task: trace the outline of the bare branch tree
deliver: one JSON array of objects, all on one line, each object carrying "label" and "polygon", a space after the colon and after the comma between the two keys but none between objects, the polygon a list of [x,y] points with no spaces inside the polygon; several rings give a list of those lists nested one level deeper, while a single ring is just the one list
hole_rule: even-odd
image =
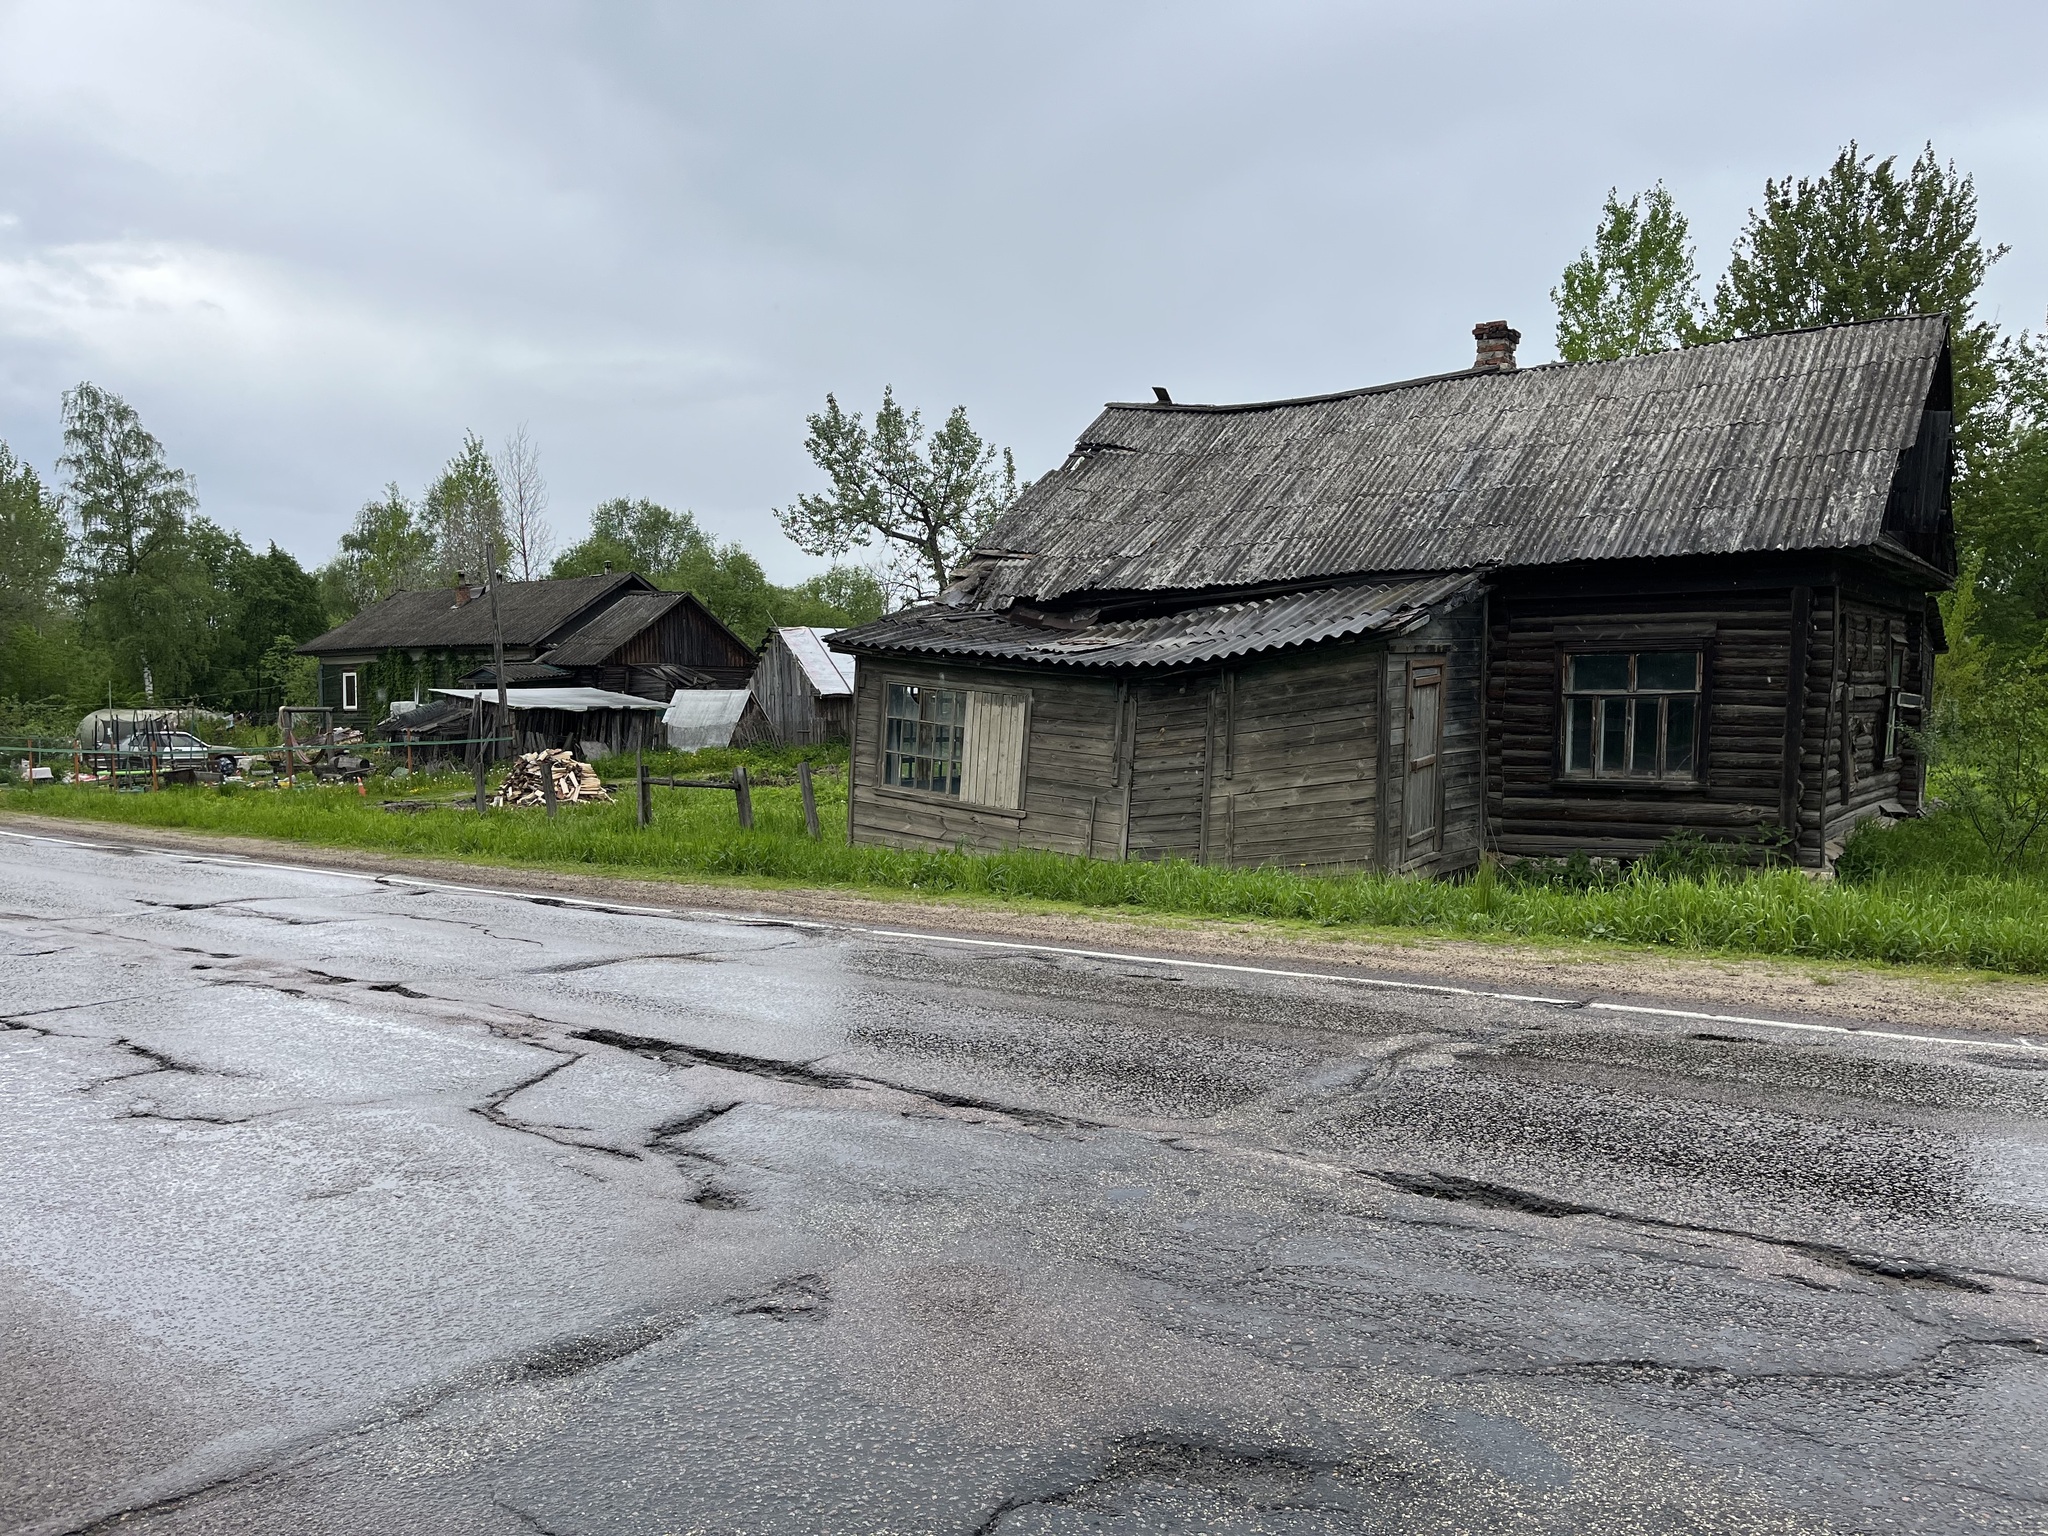
[{"label": "bare branch tree", "polygon": [[523,422],[506,440],[497,462],[505,515],[509,562],[513,573],[521,582],[543,578],[554,551],[554,534],[545,516],[549,497],[540,468],[538,449]]}]

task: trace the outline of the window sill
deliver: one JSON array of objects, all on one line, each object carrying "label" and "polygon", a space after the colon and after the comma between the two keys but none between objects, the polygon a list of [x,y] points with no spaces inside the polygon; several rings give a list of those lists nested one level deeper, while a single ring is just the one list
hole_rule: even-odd
[{"label": "window sill", "polygon": [[872,793],[884,798],[932,806],[951,808],[975,814],[1022,821],[1027,813],[1022,809],[1007,809],[978,805],[958,797],[882,784],[867,786]]},{"label": "window sill", "polygon": [[1554,776],[1549,783],[1553,790],[1590,794],[1645,793],[1656,795],[1697,794],[1708,788],[1705,780],[1696,778],[1689,779],[1597,778],[1571,776]]}]

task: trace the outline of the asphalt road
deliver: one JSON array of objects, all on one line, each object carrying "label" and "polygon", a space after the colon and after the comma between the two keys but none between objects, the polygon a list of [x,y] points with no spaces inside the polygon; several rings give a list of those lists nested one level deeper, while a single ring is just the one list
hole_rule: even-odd
[{"label": "asphalt road", "polygon": [[2048,1051],[1795,1030],[762,921],[631,911],[0,834],[0,1528],[28,1531],[497,1533],[2030,1531],[2048,1521]]}]

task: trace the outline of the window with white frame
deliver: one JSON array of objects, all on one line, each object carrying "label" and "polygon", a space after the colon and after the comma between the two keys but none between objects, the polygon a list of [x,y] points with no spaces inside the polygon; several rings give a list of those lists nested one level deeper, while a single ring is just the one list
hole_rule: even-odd
[{"label": "window with white frame", "polygon": [[346,712],[356,711],[359,706],[359,696],[358,673],[352,670],[343,670],[340,675],[341,709]]},{"label": "window with white frame", "polygon": [[1648,651],[1608,651],[1576,653],[1565,656],[1564,723],[1564,765],[1567,778],[1688,782],[1697,778],[1700,754],[1702,655],[1696,648]]},{"label": "window with white frame", "polygon": [[892,789],[924,792],[998,810],[1019,810],[1022,805],[1022,772],[1027,724],[1027,696],[1023,693],[891,683],[886,686],[881,783]]}]

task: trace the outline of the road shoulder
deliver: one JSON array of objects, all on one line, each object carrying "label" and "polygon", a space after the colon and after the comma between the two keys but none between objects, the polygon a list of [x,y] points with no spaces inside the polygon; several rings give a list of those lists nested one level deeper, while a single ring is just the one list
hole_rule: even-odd
[{"label": "road shoulder", "polygon": [[1877,968],[1826,961],[1723,957],[1600,945],[1569,945],[1328,930],[1271,921],[1139,915],[921,897],[865,895],[830,889],[660,880],[401,856],[281,841],[0,812],[0,829],[75,842],[221,855],[307,867],[393,875],[600,901],[1022,941],[1036,944],[1362,973],[1377,977],[1643,1004],[1888,1028],[2048,1037],[2048,982],[1961,972]]}]

